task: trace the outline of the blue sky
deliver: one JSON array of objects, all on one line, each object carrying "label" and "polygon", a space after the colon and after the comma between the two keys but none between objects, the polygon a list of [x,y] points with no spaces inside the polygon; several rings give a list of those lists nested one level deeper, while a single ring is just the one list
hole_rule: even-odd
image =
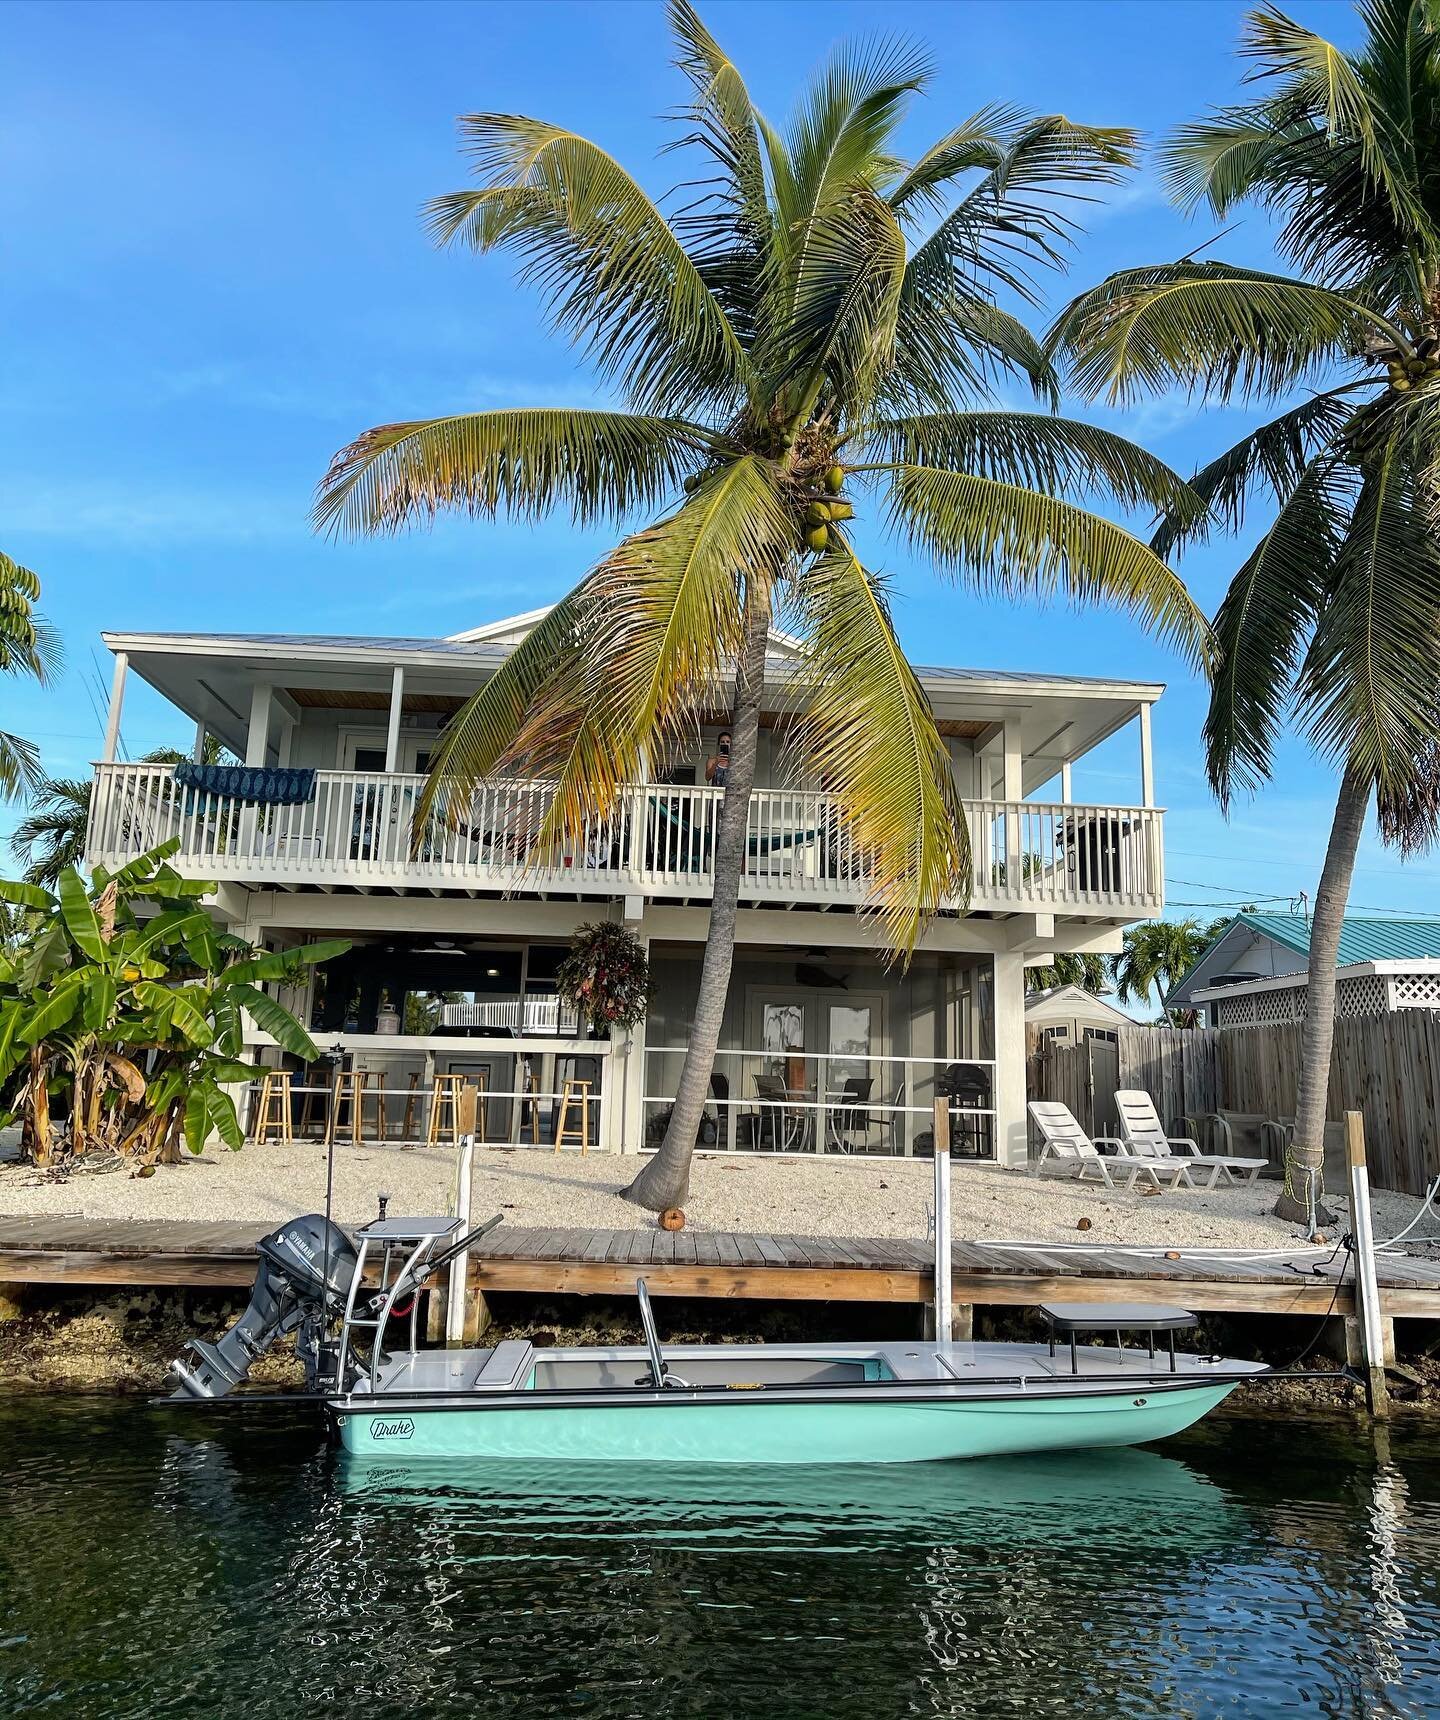
[{"label": "blue sky", "polygon": [[[681,100],[658,0],[580,4],[12,4],[5,9],[7,88],[0,128],[0,545],[43,576],[46,610],[66,638],[67,673],[50,691],[0,685],[0,726],[37,738],[53,774],[82,774],[99,749],[101,628],[442,633],[539,604],[569,588],[605,542],[557,520],[538,527],[452,522],[393,541],[342,544],[314,538],[306,522],[311,491],[334,450],[373,423],[468,407],[595,402],[597,393],[501,259],[435,252],[416,218],[424,199],[464,183],[453,123],[460,112],[500,108],[560,121],[602,142],[658,192],[676,175],[663,116]],[[1236,91],[1235,41],[1244,7],[1229,0],[1071,0],[1067,3],[711,3],[704,14],[744,69],[757,102],[778,118],[833,37],[883,29],[926,41],[938,68],[905,133],[916,150],[980,105],[1000,100],[1157,133]],[[998,606],[947,586],[875,536],[871,556],[893,576],[900,633],[917,660],[1153,678],[1170,683],[1156,720],[1158,796],[1168,805],[1169,891],[1174,906],[1313,891],[1332,809],[1333,779],[1298,743],[1284,748],[1275,785],[1226,824],[1204,790],[1198,741],[1204,694],[1182,663],[1114,615]],[[1067,283],[1053,282],[1051,303],[1118,266],[1175,256],[1211,235],[1207,221],[1182,222],[1147,171],[1092,210]],[[1102,417],[1185,471],[1240,436],[1251,416],[1169,400]],[[1359,906],[1416,911],[1432,908],[1440,858],[1401,867],[1367,838],[1352,894]],[[1127,736],[1076,770],[1077,797],[1120,801],[1138,793],[1134,744]],[[132,687],[124,737],[130,753],[189,739],[164,703]],[[1212,608],[1241,551],[1223,542],[1187,558],[1183,569],[1202,605]],[[1294,3],[1295,16],[1345,43],[1357,34],[1348,6]],[[1253,216],[1215,254],[1261,264],[1270,257],[1268,229]]]}]

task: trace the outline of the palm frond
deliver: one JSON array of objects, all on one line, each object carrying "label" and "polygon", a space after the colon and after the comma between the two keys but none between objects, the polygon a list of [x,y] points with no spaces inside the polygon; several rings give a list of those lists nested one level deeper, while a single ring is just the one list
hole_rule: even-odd
[{"label": "palm frond", "polygon": [[430,772],[417,807],[414,830],[418,841],[428,820],[437,814],[452,824],[460,820],[478,785],[493,774],[513,744],[541,690],[563,683],[577,673],[582,661],[580,644],[584,583],[548,610],[448,724],[432,758]]},{"label": "palm frond", "polygon": [[11,800],[25,793],[33,793],[45,782],[39,750],[35,744],[16,735],[0,731],[0,800]]},{"label": "palm frond", "polygon": [[1000,165],[1015,129],[1027,119],[1024,110],[1012,104],[995,103],[980,109],[930,146],[902,175],[888,193],[888,202],[898,213],[915,201],[923,208],[943,207],[943,191],[963,174],[977,170],[992,170]]},{"label": "palm frond", "polygon": [[536,517],[564,505],[579,524],[619,518],[662,501],[721,441],[710,432],[683,419],[591,410],[514,409],[387,425],[369,431],[336,455],[318,491],[313,517],[316,528],[365,533],[395,530],[453,508],[478,517]]},{"label": "palm frond", "polygon": [[568,686],[555,681],[540,690],[502,765],[555,779],[556,790],[537,845],[546,852],[613,808],[623,789],[693,740],[698,714],[716,703],[739,646],[744,587],[757,580],[768,593],[782,563],[795,555],[795,529],[768,461],[748,455],[709,476],[676,513],[620,543],[586,581],[580,638],[581,672]]},{"label": "palm frond", "polygon": [[[1332,444],[1356,414],[1355,394],[1374,385],[1359,381],[1316,394],[1253,431],[1190,478],[1188,488],[1205,505],[1200,520],[1215,519],[1233,533],[1243,528],[1247,502],[1256,487],[1267,487],[1277,504],[1283,504],[1295,489],[1308,465],[1320,450]],[[1195,539],[1194,520],[1167,508],[1150,543],[1157,554],[1168,558],[1174,548]]]},{"label": "palm frond", "polygon": [[1304,728],[1318,748],[1342,764],[1362,770],[1380,791],[1392,795],[1410,790],[1416,757],[1435,735],[1440,677],[1440,549],[1418,502],[1412,470],[1401,444],[1392,439],[1366,464],[1348,530],[1339,547],[1323,605],[1296,684]]},{"label": "palm frond", "polygon": [[1051,405],[1058,404],[1059,390],[1051,361],[1038,340],[1019,319],[974,291],[963,290],[952,280],[923,281],[907,266],[897,313],[893,360],[879,398],[893,412],[950,411],[988,399],[1001,377],[1024,377],[1038,396]]},{"label": "palm frond", "polygon": [[1120,271],[1070,303],[1047,334],[1047,349],[1069,354],[1072,382],[1085,399],[1127,404],[1142,390],[1162,391],[1176,384],[1199,388],[1216,398],[1283,392],[1298,385],[1378,331],[1399,342],[1403,337],[1386,319],[1344,294],[1299,280],[1214,262],[1182,262]]},{"label": "palm frond", "polygon": [[685,113],[693,128],[674,147],[697,145],[718,169],[719,181],[702,188],[704,194],[674,220],[674,226],[703,279],[721,302],[741,338],[752,342],[757,333],[758,305],[769,255],[772,224],[758,118],[741,74],[704,25],[690,0],[668,0],[667,11],[677,47],[676,63],[693,87],[694,101]]},{"label": "palm frond", "polygon": [[91,779],[42,779],[34,790],[26,816],[17,823],[10,837],[11,854],[23,865],[26,882],[53,887],[65,866],[82,867],[84,859],[92,788]]},{"label": "palm frond", "polygon": [[918,291],[934,292],[950,285],[1010,291],[1033,303],[1039,301],[1034,282],[1034,267],[1060,268],[1078,225],[1065,209],[1080,197],[1074,186],[1116,183],[1134,166],[1137,137],[1127,129],[1078,126],[1058,115],[1029,119],[1008,138],[987,172],[915,251],[907,269]]},{"label": "palm frond", "polygon": [[838,798],[857,850],[865,856],[871,892],[868,905],[879,918],[887,947],[909,955],[926,923],[949,900],[962,893],[969,869],[966,827],[946,749],[926,697],[894,634],[884,584],[866,571],[838,533],[830,551],[806,567],[797,599],[804,642],[804,703],[786,744],[808,778],[823,782]]},{"label": "palm frond", "polygon": [[0,551],[0,673],[21,673],[45,685],[58,669],[63,656],[58,635],[33,609],[41,594],[39,576]]},{"label": "palm frond", "polygon": [[1305,642],[1314,626],[1337,554],[1351,503],[1348,469],[1322,456],[1301,473],[1270,526],[1232,581],[1214,619],[1210,702],[1204,726],[1207,774],[1222,807],[1228,808],[1237,789],[1255,789],[1270,773],[1273,750],[1291,700]]},{"label": "palm frond", "polygon": [[1354,141],[1367,177],[1387,197],[1399,222],[1408,227],[1429,226],[1424,213],[1413,148],[1414,129],[1392,124],[1392,117],[1376,104],[1363,66],[1329,42],[1291,19],[1268,0],[1246,17],[1240,50],[1255,62],[1254,78],[1283,80],[1282,101],[1306,109],[1322,119],[1328,136]]},{"label": "palm frond", "polygon": [[1112,522],[1060,499],[979,474],[913,466],[896,467],[891,480],[890,518],[915,548],[928,553],[943,571],[1010,598],[1059,594],[1076,603],[1102,602],[1115,605],[1198,661],[1209,637],[1205,622],[1176,574],[1143,543]]},{"label": "palm frond", "polygon": [[775,185],[780,218],[794,245],[803,250],[808,224],[857,184],[878,189],[899,164],[887,148],[911,96],[923,88],[931,72],[928,56],[915,45],[892,38],[871,38],[860,43],[839,43],[805,93],[786,133],[785,152],[789,165],[789,182]]},{"label": "palm frond", "polygon": [[1127,508],[1143,507],[1174,515],[1199,532],[1204,530],[1205,506],[1181,477],[1161,461],[1123,437],[1093,425],[1040,414],[1003,411],[974,411],[910,416],[875,424],[867,440],[888,460],[897,464],[961,470],[1066,497],[1102,489]]},{"label": "palm frond", "polygon": [[505,244],[521,254],[521,277],[541,290],[554,325],[578,343],[605,379],[615,381],[638,409],[684,414],[702,403],[738,403],[747,397],[753,378],[743,343],[671,226],[638,184],[606,152],[572,132],[521,116],[473,113],[459,122],[483,188],[435,198],[427,208],[429,228],[438,243],[464,242],[483,252]]},{"label": "palm frond", "polygon": [[813,217],[797,265],[789,316],[777,331],[779,349],[767,363],[781,386],[791,383],[799,405],[822,378],[828,379],[833,393],[853,411],[862,410],[876,396],[892,364],[906,252],[903,234],[888,204],[868,187],[858,186]]}]

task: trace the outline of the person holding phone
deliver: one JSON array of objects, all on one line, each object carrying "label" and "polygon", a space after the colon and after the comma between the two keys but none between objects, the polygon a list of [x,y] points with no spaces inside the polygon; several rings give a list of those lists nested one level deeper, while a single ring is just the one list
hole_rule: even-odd
[{"label": "person holding phone", "polygon": [[727,784],[732,738],[730,730],[722,730],[717,738],[716,753],[708,759],[705,772],[707,784],[723,788]]}]

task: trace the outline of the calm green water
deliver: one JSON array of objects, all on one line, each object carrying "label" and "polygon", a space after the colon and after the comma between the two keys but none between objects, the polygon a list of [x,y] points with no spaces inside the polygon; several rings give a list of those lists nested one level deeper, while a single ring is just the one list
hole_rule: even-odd
[{"label": "calm green water", "polygon": [[1338,1427],[1216,1419],[1162,1449],[889,1470],[718,1472],[596,1469],[369,1470],[327,1448],[309,1423],[157,1411],[129,1402],[0,1401],[0,1713],[290,1716],[304,1713],[643,1716],[979,1715],[1440,1714],[1440,1446],[1435,1429],[1394,1434],[1387,1457]]}]

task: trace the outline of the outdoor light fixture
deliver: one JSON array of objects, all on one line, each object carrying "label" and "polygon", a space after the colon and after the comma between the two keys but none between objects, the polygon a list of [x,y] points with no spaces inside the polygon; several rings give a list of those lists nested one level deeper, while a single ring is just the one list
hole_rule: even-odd
[{"label": "outdoor light fixture", "polygon": [[500,971],[498,967],[490,966],[485,970],[487,977],[498,977]]}]

